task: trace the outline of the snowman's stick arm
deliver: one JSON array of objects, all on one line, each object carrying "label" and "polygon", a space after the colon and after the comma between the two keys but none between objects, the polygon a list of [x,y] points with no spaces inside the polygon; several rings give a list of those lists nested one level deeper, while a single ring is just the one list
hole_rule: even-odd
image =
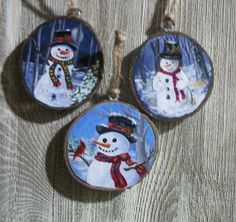
[{"label": "snowman's stick arm", "polygon": [[144,161],[135,165],[134,165],[130,167],[124,168],[125,171],[128,171],[134,169],[139,166],[146,164],[154,155],[154,152],[150,154],[148,158]]},{"label": "snowman's stick arm", "polygon": [[90,166],[89,162],[82,156],[79,156],[79,158],[80,158],[84,161],[87,166]]},{"label": "snowman's stick arm", "polygon": [[[82,156],[77,156],[80,158],[84,161],[87,166],[90,166],[89,162]],[[69,156],[73,156],[75,154],[73,153],[69,153]]]},{"label": "snowman's stick arm", "polygon": [[47,58],[44,57],[37,44],[35,40],[33,39],[32,38],[35,48],[36,52],[38,53],[42,60],[44,60],[44,63],[45,61],[47,65],[50,65],[47,59]]},{"label": "snowman's stick arm", "polygon": [[[75,67],[74,69],[71,69],[75,72],[77,72],[84,69],[86,67],[79,68]],[[86,68],[88,69],[87,66]]]}]

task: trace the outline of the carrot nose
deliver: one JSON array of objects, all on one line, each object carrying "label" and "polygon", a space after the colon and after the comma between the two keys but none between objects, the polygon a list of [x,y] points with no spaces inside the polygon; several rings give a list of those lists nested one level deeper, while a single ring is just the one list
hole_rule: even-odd
[{"label": "carrot nose", "polygon": [[170,64],[166,64],[165,67],[169,67],[173,65]]},{"label": "carrot nose", "polygon": [[63,50],[62,51],[61,49],[60,54],[65,55],[69,53],[69,51]]},{"label": "carrot nose", "polygon": [[111,145],[110,144],[102,143],[98,141],[94,140],[93,143],[101,146],[106,148],[110,148]]}]

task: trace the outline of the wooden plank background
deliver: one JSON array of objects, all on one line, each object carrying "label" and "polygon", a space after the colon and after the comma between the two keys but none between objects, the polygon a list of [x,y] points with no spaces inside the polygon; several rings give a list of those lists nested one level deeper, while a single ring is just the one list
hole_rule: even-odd
[{"label": "wooden plank background", "polygon": [[28,97],[21,84],[19,62],[22,43],[37,26],[47,20],[47,16],[60,15],[66,15],[66,6],[63,0],[7,0],[0,0],[0,71],[1,75],[0,94],[0,221],[53,221],[57,222],[90,221],[132,221],[145,222],[194,221],[232,222],[236,221],[236,91],[236,7],[235,0],[182,0],[178,8],[176,30],[187,33],[197,40],[208,52],[213,61],[215,69],[215,84],[211,97],[202,110],[192,117],[181,122],[171,123],[155,122],[159,130],[159,142],[160,154],[150,174],[138,185],[124,192],[108,192],[94,191],[77,184],[67,171],[62,154],[64,136],[69,124],[79,113],[100,100],[100,96],[105,94],[112,76],[112,61],[111,54],[114,41],[114,31],[118,28],[124,29],[129,35],[125,48],[125,55],[123,71],[124,80],[122,89],[122,100],[136,105],[126,81],[134,50],[150,36],[156,33],[159,29],[162,0],[77,0],[83,13],[81,18],[90,23],[94,28],[102,44],[105,55],[105,74],[97,98],[72,111],[49,111],[39,106]]}]

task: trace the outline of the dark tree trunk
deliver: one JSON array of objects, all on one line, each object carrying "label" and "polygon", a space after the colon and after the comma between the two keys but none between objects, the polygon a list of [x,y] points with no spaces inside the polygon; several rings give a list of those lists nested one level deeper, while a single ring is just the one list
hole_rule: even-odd
[{"label": "dark tree trunk", "polygon": [[155,60],[154,58],[154,63],[155,71],[158,71],[160,67],[160,62],[159,47],[159,41],[158,39],[154,42],[156,43],[152,43],[151,46],[154,56]]},{"label": "dark tree trunk", "polygon": [[208,78],[208,74],[207,69],[203,55],[201,49],[197,48],[199,47],[197,46],[193,43],[192,43],[191,47],[193,55],[195,67],[197,72],[197,80],[203,80]]},{"label": "dark tree trunk", "polygon": [[[50,54],[51,47],[50,46],[53,41],[55,30],[57,22],[56,20],[55,20],[52,25],[49,39],[47,50],[46,55],[46,59],[48,59]],[[43,70],[45,70],[46,62],[47,61],[44,61]]]},{"label": "dark tree trunk", "polygon": [[[36,55],[34,65],[34,76],[33,91],[36,85],[37,85],[39,74],[39,53],[34,54]],[[41,45],[41,37],[42,27],[41,27],[38,32],[37,37],[36,43],[37,43],[38,50],[40,51]]]}]

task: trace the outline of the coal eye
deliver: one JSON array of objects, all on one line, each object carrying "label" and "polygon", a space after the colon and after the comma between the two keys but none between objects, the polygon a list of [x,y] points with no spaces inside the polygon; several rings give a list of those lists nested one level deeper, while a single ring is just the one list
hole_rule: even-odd
[{"label": "coal eye", "polygon": [[112,140],[114,143],[118,141],[117,140],[116,138],[112,138],[114,139]]},{"label": "coal eye", "polygon": [[68,51],[68,49],[65,50]]},{"label": "coal eye", "polygon": [[104,137],[103,142],[106,143],[107,141],[106,137],[105,139]]},{"label": "coal eye", "polygon": [[60,51],[60,48],[58,48],[58,51]]}]

